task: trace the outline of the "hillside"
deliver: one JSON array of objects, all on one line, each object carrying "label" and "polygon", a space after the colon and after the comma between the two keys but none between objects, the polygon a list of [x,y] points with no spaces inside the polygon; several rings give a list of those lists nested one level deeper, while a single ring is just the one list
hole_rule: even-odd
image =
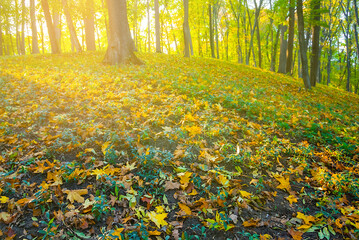
[{"label": "hillside", "polygon": [[53,55],[0,58],[0,236],[17,239],[106,239],[228,239],[332,239],[359,238],[359,96],[321,85],[308,92],[304,91],[300,80],[251,67],[215,60],[196,58],[189,59],[161,54],[139,54],[147,65],[114,67],[101,64],[104,53],[86,53],[79,55]]}]

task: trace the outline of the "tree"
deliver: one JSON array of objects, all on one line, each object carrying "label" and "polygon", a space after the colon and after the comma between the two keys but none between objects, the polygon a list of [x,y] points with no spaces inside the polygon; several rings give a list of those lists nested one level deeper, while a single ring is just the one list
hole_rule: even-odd
[{"label": "tree", "polygon": [[190,57],[190,45],[191,40],[189,24],[188,17],[189,13],[188,0],[183,0],[184,12],[183,30],[184,36],[184,46],[185,44],[184,55],[186,57]]},{"label": "tree", "polygon": [[105,55],[104,62],[112,65],[121,64],[125,64],[130,63],[140,65],[144,63],[133,53],[135,49],[134,45],[129,28],[127,13],[127,9],[126,0],[108,0],[107,2],[108,8],[110,37],[109,41],[109,45]]},{"label": "tree", "polygon": [[297,0],[297,6],[298,26],[298,36],[300,48],[301,61],[302,65],[301,69],[302,71],[302,76],[305,88],[308,90],[311,89],[308,72],[308,67],[307,50],[307,46],[305,42],[304,33],[304,23],[303,8],[303,4],[302,0]]},{"label": "tree", "polygon": [[319,26],[320,18],[320,0],[311,0],[311,11],[312,11],[311,15],[313,27],[312,42],[312,46],[311,65],[310,78],[311,86],[315,86],[318,79],[319,62],[320,50],[319,44],[320,36],[320,24]]},{"label": "tree", "polygon": [[35,0],[30,0],[30,18],[31,22],[32,38],[32,53],[34,54],[38,54],[39,52],[38,42],[37,29],[36,21],[35,10]]},{"label": "tree", "polygon": [[160,23],[159,8],[159,4],[158,0],[154,0],[155,12],[155,26],[156,44],[156,52],[159,53],[161,52],[161,48],[160,31]]},{"label": "tree", "polygon": [[293,54],[294,36],[295,14],[295,5],[294,0],[289,0],[289,18],[288,43],[287,50],[286,69],[286,73],[289,74],[287,73],[291,74],[292,68]]},{"label": "tree", "polygon": [[94,51],[96,50],[95,37],[94,10],[94,0],[86,0],[86,6],[84,14],[84,25],[85,29],[86,47],[87,51]]},{"label": "tree", "polygon": [[211,54],[212,58],[215,58],[214,41],[213,25],[212,12],[212,6],[210,2],[208,6],[209,20],[209,26],[210,42]]},{"label": "tree", "polygon": [[0,56],[4,55],[3,54],[3,42],[2,27],[2,6],[0,3]]},{"label": "tree", "polygon": [[53,54],[55,54],[60,53],[60,52],[57,41],[56,42],[55,30],[51,15],[49,9],[48,1],[46,0],[41,0],[41,2],[45,17],[47,27],[50,40],[51,48]]},{"label": "tree", "polygon": [[62,0],[62,4],[64,12],[69,30],[72,43],[73,43],[77,51],[78,52],[82,52],[82,48],[77,37],[77,34],[75,29],[74,26],[71,15],[68,8],[68,4],[67,0]]},{"label": "tree", "polygon": [[285,33],[287,30],[287,26],[285,25],[281,25],[281,38],[280,53],[279,62],[278,73],[286,73],[286,62],[287,44],[288,46],[287,41],[285,38]]}]

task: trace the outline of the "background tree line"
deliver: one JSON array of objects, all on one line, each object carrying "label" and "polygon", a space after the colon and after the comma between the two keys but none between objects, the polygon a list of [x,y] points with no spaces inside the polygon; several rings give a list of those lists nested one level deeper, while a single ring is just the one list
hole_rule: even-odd
[{"label": "background tree line", "polygon": [[188,57],[192,55],[232,61],[302,78],[306,88],[314,87],[318,83],[331,85],[357,93],[359,88],[358,67],[359,48],[358,43],[358,29],[359,21],[357,0],[134,0],[120,1],[122,5],[111,7],[114,1],[96,0],[1,0],[0,5],[0,55],[21,55],[33,53],[53,53],[104,50],[109,46],[114,19],[111,21],[108,10],[122,9],[127,4],[128,27],[124,27],[132,39],[129,44],[134,51],[145,52],[159,52],[171,54],[183,54]]}]

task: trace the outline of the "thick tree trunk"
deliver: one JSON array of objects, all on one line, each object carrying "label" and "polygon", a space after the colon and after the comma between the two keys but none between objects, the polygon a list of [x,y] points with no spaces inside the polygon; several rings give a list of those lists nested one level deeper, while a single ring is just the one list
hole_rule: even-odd
[{"label": "thick tree trunk", "polygon": [[87,0],[86,3],[86,10],[84,16],[85,37],[86,43],[86,47],[87,51],[95,51],[96,49],[95,33],[94,8],[94,0]]},{"label": "thick tree trunk", "polygon": [[294,34],[295,16],[295,4],[294,0],[289,0],[290,7],[289,8],[289,23],[288,40],[287,57],[286,68],[286,72],[287,74],[291,74],[292,70],[293,52],[294,38]]},{"label": "thick tree trunk", "polygon": [[139,59],[138,59],[134,53],[134,44],[130,34],[128,21],[127,14],[127,9],[126,0],[108,0],[108,12],[109,16],[110,36],[109,45],[105,57],[104,62],[113,65],[130,63],[140,65],[144,63]]},{"label": "thick tree trunk", "polygon": [[54,54],[60,53],[57,41],[56,40],[54,25],[53,24],[49,9],[48,1],[46,0],[41,0],[41,2],[44,13],[47,26],[52,52]]},{"label": "thick tree trunk", "polygon": [[[59,10],[54,10],[53,17],[53,24],[55,32],[56,41],[58,45],[59,50],[61,53],[61,13],[57,11]],[[57,9],[61,8],[61,2],[60,4]]]},{"label": "thick tree trunk", "polygon": [[38,54],[39,52],[38,42],[37,29],[36,21],[35,10],[35,0],[30,0],[30,16],[31,22],[32,40],[32,53],[34,54]]},{"label": "thick tree trunk", "polygon": [[303,8],[303,4],[302,0],[297,0],[297,5],[298,25],[298,36],[300,48],[301,64],[301,68],[302,76],[305,88],[309,90],[311,87],[309,79],[308,70],[308,61],[306,51],[307,53],[307,46],[305,42],[304,35],[304,23]]},{"label": "thick tree trunk", "polygon": [[211,56],[213,58],[215,58],[214,40],[213,26],[212,11],[212,7],[210,3],[208,7],[209,19],[209,26],[210,40]]},{"label": "thick tree trunk", "polygon": [[311,65],[310,78],[311,86],[316,86],[316,82],[318,81],[318,69],[319,55],[320,47],[319,49],[320,32],[320,28],[319,24],[320,20],[320,0],[312,0],[311,4],[312,6],[312,15],[313,25],[312,44]]},{"label": "thick tree trunk", "polygon": [[287,41],[285,38],[285,33],[287,30],[287,26],[283,25],[281,25],[281,38],[280,55],[279,62],[278,73],[286,73],[286,64],[287,60],[286,59],[287,45]]},{"label": "thick tree trunk", "polygon": [[74,26],[71,15],[68,8],[68,4],[67,0],[62,0],[62,4],[64,12],[69,30],[71,39],[77,52],[82,52],[82,48],[79,42],[76,31],[74,27]]},{"label": "thick tree trunk", "polygon": [[275,39],[274,47],[272,48],[271,59],[271,68],[270,70],[274,72],[275,72],[276,60],[278,45],[280,32],[280,28],[282,27],[278,26]]},{"label": "thick tree trunk", "polygon": [[160,34],[161,36],[160,27],[160,17],[159,8],[159,4],[158,0],[154,0],[155,12],[155,26],[156,44],[156,52],[159,53],[161,52],[161,45]]},{"label": "thick tree trunk", "polygon": [[185,46],[184,52],[184,56],[186,57],[190,57],[190,47],[191,49],[190,42],[190,32],[188,19],[189,15],[189,11],[188,0],[183,0],[184,8],[184,20],[183,24],[184,42],[184,48]]}]

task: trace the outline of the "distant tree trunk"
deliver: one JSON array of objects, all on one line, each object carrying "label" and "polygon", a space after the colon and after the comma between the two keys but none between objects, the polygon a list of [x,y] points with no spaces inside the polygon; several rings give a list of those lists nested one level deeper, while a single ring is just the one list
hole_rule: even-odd
[{"label": "distant tree trunk", "polygon": [[110,32],[110,36],[109,45],[105,57],[104,62],[113,65],[120,64],[124,64],[131,63],[140,65],[144,63],[139,59],[138,59],[134,53],[134,44],[129,30],[129,26],[127,14],[127,9],[126,0],[107,0],[109,19]]},{"label": "distant tree trunk", "polygon": [[302,76],[305,88],[310,89],[311,87],[309,79],[308,70],[308,61],[306,53],[307,52],[307,48],[304,37],[304,23],[303,8],[303,4],[302,0],[297,0],[297,6],[298,26],[298,36],[300,48],[301,61],[302,65]]},{"label": "distant tree trunk", "polygon": [[312,14],[311,12],[313,23],[312,46],[311,62],[311,66],[310,77],[311,86],[316,86],[316,82],[318,81],[319,55],[320,50],[319,46],[320,34],[320,24],[319,26],[320,18],[320,0],[313,0],[311,1],[312,9]]},{"label": "distant tree trunk", "polygon": [[242,63],[241,49],[240,42],[240,19],[239,12],[237,13],[231,0],[230,1],[231,9],[236,21],[237,32],[236,37],[237,37],[236,41],[237,47],[236,46],[237,57],[237,61],[238,63]]},{"label": "distant tree trunk", "polygon": [[280,31],[281,26],[278,26],[275,39],[274,48],[272,48],[271,59],[271,71],[275,72],[276,60],[278,46]]},{"label": "distant tree trunk", "polygon": [[15,0],[15,25],[16,41],[16,46],[18,55],[21,55],[20,38],[19,25],[19,11],[18,0]]},{"label": "distant tree trunk", "polygon": [[43,23],[41,19],[40,23],[40,27],[41,37],[41,43],[42,51],[43,55],[45,53],[44,42],[44,36]]},{"label": "distant tree trunk", "polygon": [[148,52],[151,52],[151,37],[150,22],[150,4],[149,0],[147,0],[147,18],[148,34]]},{"label": "distant tree trunk", "polygon": [[350,17],[350,0],[347,0],[347,4],[344,8],[343,1],[340,2],[341,6],[346,22],[346,26],[343,25],[343,22],[341,22],[341,25],[343,32],[346,44],[346,54],[347,70],[346,68],[347,74],[346,89],[349,93],[350,91],[350,85],[351,65],[350,56],[351,52],[350,45],[350,26],[351,22]]},{"label": "distant tree trunk", "polygon": [[287,60],[286,59],[287,45],[287,41],[285,38],[285,33],[287,30],[287,26],[283,25],[281,25],[281,38],[280,55],[279,62],[278,73],[286,73],[286,64]]},{"label": "distant tree trunk", "polygon": [[184,20],[183,25],[184,41],[184,45],[185,47],[184,52],[184,56],[186,57],[190,57],[190,47],[191,49],[190,42],[190,32],[188,19],[189,15],[189,11],[188,0],[183,0],[184,8]]},{"label": "distant tree trunk", "polygon": [[160,21],[159,4],[158,0],[154,0],[155,12],[155,26],[156,44],[156,52],[159,53],[161,52],[161,48],[160,31]]},{"label": "distant tree trunk", "polygon": [[331,84],[330,83],[331,69],[332,49],[332,40],[333,42],[332,35],[332,17],[331,17],[333,12],[332,1],[329,1],[329,9],[328,7],[329,14],[330,18],[329,16],[328,31],[328,38],[329,44],[328,48],[327,61],[327,85]]},{"label": "distant tree trunk", "polygon": [[289,23],[288,40],[287,57],[286,68],[286,72],[287,74],[291,74],[292,70],[293,52],[294,38],[294,34],[295,16],[295,4],[294,0],[289,0],[289,5],[290,3],[289,10]]},{"label": "distant tree trunk", "polygon": [[77,52],[82,52],[82,48],[79,42],[76,31],[74,27],[74,26],[71,15],[68,9],[68,5],[67,0],[62,0],[62,4],[64,12],[69,30],[70,34],[70,36],[75,47]]},{"label": "distant tree trunk", "polygon": [[30,17],[31,21],[32,39],[32,53],[34,54],[38,54],[39,52],[38,42],[37,29],[36,23],[35,8],[35,0],[30,0]]},{"label": "distant tree trunk", "polygon": [[258,11],[256,30],[257,30],[257,36],[258,52],[258,67],[261,68],[262,68],[262,55],[261,51],[260,34],[259,23],[260,20],[259,15],[261,8],[261,7],[263,0],[260,0],[260,3],[258,7],[257,4],[256,0],[254,1],[256,12]]},{"label": "distant tree trunk", "polygon": [[41,2],[44,13],[47,26],[52,52],[54,54],[60,53],[57,41],[56,42],[55,30],[50,13],[49,8],[48,1],[46,0],[41,0]]},{"label": "distant tree trunk", "polygon": [[210,3],[208,8],[209,16],[209,28],[210,38],[210,42],[211,54],[212,58],[215,58],[214,41],[213,25],[212,12],[212,7]]},{"label": "distant tree trunk", "polygon": [[3,42],[2,27],[2,23],[1,18],[2,20],[2,6],[0,3],[0,56],[4,55],[3,54]]},{"label": "distant tree trunk", "polygon": [[138,31],[138,7],[137,0],[134,0],[134,30],[133,28],[134,36],[133,35],[136,48],[138,47],[138,41],[137,37]]},{"label": "distant tree trunk", "polygon": [[358,32],[357,27],[359,27],[359,16],[358,11],[357,0],[354,0],[354,8],[356,20],[355,24],[353,26],[355,35],[355,39],[357,48],[356,47],[357,53],[356,51],[357,57],[358,60],[359,56],[359,47]]},{"label": "distant tree trunk", "polygon": [[21,13],[22,13],[21,26],[21,36],[20,47],[20,51],[21,55],[25,55],[25,15],[26,17],[25,13],[26,9],[25,4],[25,0],[22,0],[21,3],[22,8]]},{"label": "distant tree trunk", "polygon": [[87,0],[86,3],[86,7],[84,15],[84,26],[85,30],[86,50],[88,51],[95,51],[96,49],[95,34],[95,30],[94,11],[94,0]]},{"label": "distant tree trunk", "polygon": [[218,2],[216,2],[213,7],[213,11],[214,25],[215,36],[216,46],[216,52],[217,56],[216,54],[217,59],[219,59],[219,41],[218,24]]}]

